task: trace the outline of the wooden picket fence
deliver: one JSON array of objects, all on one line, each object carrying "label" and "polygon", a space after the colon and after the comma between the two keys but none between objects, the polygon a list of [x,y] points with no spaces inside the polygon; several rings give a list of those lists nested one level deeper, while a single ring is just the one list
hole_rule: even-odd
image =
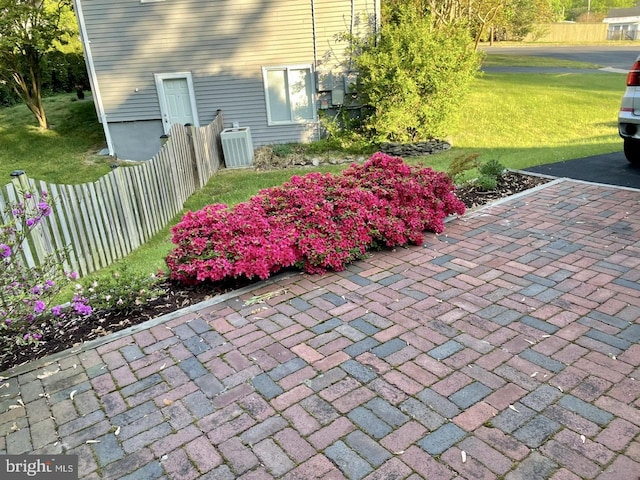
[{"label": "wooden picket fence", "polygon": [[204,185],[223,163],[220,134],[223,129],[223,115],[219,110],[215,119],[205,127],[173,125],[166,142],[153,158],[135,165],[118,167],[95,182],[75,185],[59,185],[31,179],[24,173],[14,172],[11,183],[0,188],[0,224],[11,221],[13,214],[5,207],[22,200],[22,191],[32,192],[32,207],[40,201],[41,192],[46,192],[52,211],[22,245],[21,260],[29,267],[40,265],[49,256],[66,249],[67,255],[61,258],[65,269],[83,276],[107,266],[124,257],[149,240],[169,223],[173,217],[181,211],[187,198]]}]

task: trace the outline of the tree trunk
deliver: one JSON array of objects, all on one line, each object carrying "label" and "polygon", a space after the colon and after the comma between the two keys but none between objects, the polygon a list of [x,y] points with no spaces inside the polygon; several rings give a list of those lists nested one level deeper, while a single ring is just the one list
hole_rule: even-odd
[{"label": "tree trunk", "polygon": [[28,51],[25,57],[29,66],[29,80],[18,71],[14,71],[13,76],[14,82],[13,89],[24,102],[27,107],[35,116],[41,129],[48,129],[49,126],[42,98],[40,57],[36,54],[30,56]]},{"label": "tree trunk", "polygon": [[41,129],[48,129],[49,126],[46,114],[41,98],[38,99],[38,100],[32,103],[27,103],[27,106],[32,113],[33,113],[36,118]]}]

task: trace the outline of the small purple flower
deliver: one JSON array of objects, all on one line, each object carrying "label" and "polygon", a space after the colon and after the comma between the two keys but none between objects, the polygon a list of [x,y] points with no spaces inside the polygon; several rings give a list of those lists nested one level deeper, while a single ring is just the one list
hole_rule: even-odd
[{"label": "small purple flower", "polygon": [[60,305],[52,307],[51,312],[54,316],[58,317],[61,315],[62,311],[62,307],[63,306]]},{"label": "small purple flower", "polygon": [[78,302],[74,302],[73,307],[76,312],[81,315],[85,315],[87,316],[91,314],[92,310],[91,306],[87,305],[80,301],[76,301]]},{"label": "small purple flower", "polygon": [[25,335],[24,333],[23,339],[26,341],[33,341],[37,342],[41,340],[42,339],[42,335],[38,333],[26,333]]},{"label": "small purple flower", "polygon": [[34,308],[34,312],[37,313],[41,313],[46,309],[46,305],[44,301],[39,300],[35,302]]},{"label": "small purple flower", "polygon": [[45,202],[42,202],[38,203],[38,208],[41,212],[43,216],[49,216],[51,212],[51,208],[50,205]]},{"label": "small purple flower", "polygon": [[38,221],[34,218],[30,218],[26,220],[26,224],[29,228],[30,227],[34,226],[37,222]]},{"label": "small purple flower", "polygon": [[0,244],[0,257],[5,258],[11,256],[12,252],[11,248],[8,245],[4,244]]}]

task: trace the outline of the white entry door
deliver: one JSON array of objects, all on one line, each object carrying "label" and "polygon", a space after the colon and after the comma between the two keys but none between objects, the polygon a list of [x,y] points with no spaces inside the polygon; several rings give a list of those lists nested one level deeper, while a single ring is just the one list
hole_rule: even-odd
[{"label": "white entry door", "polygon": [[176,123],[183,124],[190,124],[198,126],[198,118],[196,110],[196,105],[192,79],[190,72],[178,72],[180,73],[158,74],[155,75],[156,85],[158,93],[163,125],[165,133],[169,133],[171,126]]}]

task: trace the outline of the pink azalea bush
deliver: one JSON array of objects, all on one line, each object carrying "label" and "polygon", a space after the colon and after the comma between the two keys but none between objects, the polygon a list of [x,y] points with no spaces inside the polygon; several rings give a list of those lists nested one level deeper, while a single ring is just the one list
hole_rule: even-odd
[{"label": "pink azalea bush", "polygon": [[454,194],[454,185],[445,174],[426,168],[410,167],[401,158],[377,153],[362,165],[353,164],[340,175],[313,173],[294,177],[283,185],[263,190],[246,202],[231,207],[221,204],[210,205],[197,212],[188,212],[172,230],[172,241],[176,246],[166,259],[172,279],[190,283],[240,277],[264,279],[283,268],[296,266],[310,273],[322,273],[329,269],[342,270],[350,262],[362,257],[371,248],[423,243],[425,229],[439,233],[444,230],[444,218],[452,214],[464,214],[465,206]]}]

